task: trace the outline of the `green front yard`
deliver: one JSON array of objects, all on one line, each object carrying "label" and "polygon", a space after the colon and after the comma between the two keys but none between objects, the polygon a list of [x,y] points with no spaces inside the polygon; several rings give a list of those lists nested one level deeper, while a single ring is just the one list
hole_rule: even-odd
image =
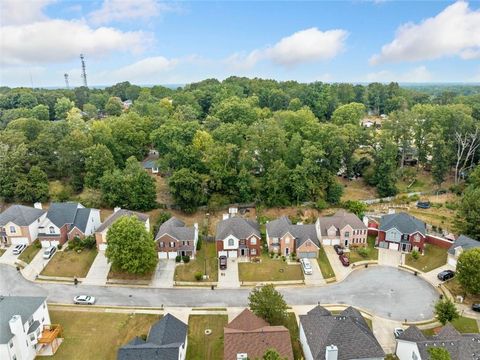
[{"label": "green front yard", "polygon": [[121,270],[116,269],[112,266],[108,274],[107,279],[116,280],[121,280],[142,281],[150,281],[152,278],[156,270],[152,270],[154,271],[143,274],[133,274],[121,271]]},{"label": "green front yard", "polygon": [[18,259],[23,261],[28,264],[29,264],[41,249],[41,245],[39,241],[40,240],[36,240],[26,248],[18,257]]},{"label": "green front yard", "polygon": [[86,276],[97,254],[97,249],[91,249],[89,250],[85,249],[78,253],[76,251],[70,250],[59,251],[55,254],[41,273],[41,275],[49,276],[68,277],[75,277],[82,278]]},{"label": "green front yard", "polygon": [[321,271],[324,278],[326,279],[335,277],[335,274],[332,268],[327,256],[323,247],[321,247],[319,251],[317,260]]},{"label": "green front yard", "polygon": [[136,314],[137,315],[126,314],[91,312],[79,312],[50,310],[51,320],[52,324],[60,324],[63,328],[63,334],[64,340],[57,352],[54,356],[49,358],[55,360],[113,360],[117,358],[117,350],[135,337],[148,334],[150,327],[162,317],[158,315]]},{"label": "green front yard", "polygon": [[[478,333],[479,331],[478,325],[476,320],[472,318],[464,317],[460,317],[451,322],[451,323],[454,327],[456,329],[461,333]],[[430,336],[435,335],[439,328],[430,328],[432,329],[427,329],[421,331],[427,336]]]},{"label": "green front yard", "polygon": [[0,256],[2,256],[6,251],[6,249],[0,249]]},{"label": "green front yard", "polygon": [[428,272],[434,269],[446,264],[447,260],[447,249],[442,248],[434,245],[426,244],[424,251],[424,255],[420,255],[416,261],[410,253],[406,255],[406,265],[417,269],[424,272]]},{"label": "green front yard", "polygon": [[474,303],[479,303],[480,301],[480,294],[476,295],[474,295],[466,294],[464,290],[456,277],[454,277],[454,278],[445,282],[444,285],[451,293],[454,297],[458,296],[459,295],[463,297],[464,297],[464,302],[465,304],[470,305]]},{"label": "green front yard", "polygon": [[250,262],[238,264],[239,270],[239,277],[240,281],[255,282],[282,281],[303,280],[304,278],[300,264],[288,265],[286,261],[284,261],[280,258],[276,259],[271,259],[268,254],[264,254],[260,257],[261,261],[257,263]]},{"label": "green front yard", "polygon": [[[188,345],[186,359],[193,360],[214,359],[219,360],[223,359],[224,326],[228,324],[228,319],[227,315],[190,315],[188,325]],[[204,334],[206,329],[212,330],[209,335]]]},{"label": "green front yard", "polygon": [[348,254],[350,263],[353,263],[361,261],[372,260],[378,260],[378,249],[375,248],[375,236],[368,236],[367,241],[369,245],[365,248],[360,248],[350,247],[350,251]]},{"label": "green front yard", "polygon": [[201,249],[197,251],[195,259],[186,264],[180,264],[175,267],[175,281],[183,281],[192,282],[197,281],[194,274],[198,272],[202,274],[206,273],[209,277],[208,281],[218,281],[218,265],[215,242],[210,242],[202,241]]}]

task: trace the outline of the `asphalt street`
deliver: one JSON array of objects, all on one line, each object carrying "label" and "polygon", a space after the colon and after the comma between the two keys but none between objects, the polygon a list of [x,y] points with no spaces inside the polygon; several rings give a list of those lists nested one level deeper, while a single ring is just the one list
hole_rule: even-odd
[{"label": "asphalt street", "polygon": [[[377,266],[355,271],[342,282],[326,286],[306,287],[285,287],[280,289],[288,304],[293,305],[334,304],[346,304],[361,307],[379,316],[390,319],[415,321],[433,318],[433,305],[439,297],[437,292],[431,285],[420,278],[392,267]],[[0,264],[0,295],[47,296],[50,303],[71,303],[74,296],[81,294],[94,295],[98,300],[97,305],[110,305],[152,307],[168,306],[209,307],[247,306],[249,289],[219,289],[211,290],[207,288],[198,289],[184,288],[160,289],[124,287],[111,287],[88,285],[78,285],[43,283],[36,283],[26,280],[14,267]]]}]

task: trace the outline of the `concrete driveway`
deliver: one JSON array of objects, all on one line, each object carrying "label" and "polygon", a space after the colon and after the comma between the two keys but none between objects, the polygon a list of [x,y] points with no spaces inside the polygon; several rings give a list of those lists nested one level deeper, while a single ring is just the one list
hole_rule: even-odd
[{"label": "concrete driveway", "polygon": [[404,328],[401,321],[390,320],[374,316],[372,320],[372,324],[373,332],[376,338],[383,349],[387,354],[394,353],[396,345],[395,337],[393,332],[396,327]]},{"label": "concrete driveway", "polygon": [[378,263],[379,265],[388,266],[398,267],[402,262],[402,257],[403,257],[401,252],[396,250],[392,250],[381,248],[379,248],[378,259]]},{"label": "concrete driveway", "polygon": [[423,278],[435,287],[444,282],[437,278],[438,273],[439,273],[444,270],[451,270],[455,271],[455,267],[452,266],[448,264],[442,265],[444,266],[439,267],[421,275]]},{"label": "concrete driveway", "polygon": [[111,265],[105,255],[105,251],[99,251],[94,261],[91,266],[87,275],[83,283],[89,285],[105,285],[107,281],[108,274],[110,270]]},{"label": "concrete driveway", "polygon": [[5,264],[13,266],[15,266],[15,262],[18,257],[18,255],[14,255],[13,252],[14,246],[9,246],[6,250],[6,251],[0,258],[0,262],[1,264]]},{"label": "concrete driveway", "polygon": [[56,253],[48,259],[44,259],[43,256],[45,248],[42,248],[35,256],[29,264],[22,270],[22,275],[23,273],[24,277],[32,281],[36,279],[37,275],[39,275],[43,270],[51,259],[55,256],[56,256]]},{"label": "concrete driveway", "polygon": [[339,259],[339,257],[332,246],[323,246],[324,249],[330,263],[335,274],[336,278],[337,281],[341,281],[344,279],[352,272],[351,265],[347,267],[342,265],[342,264]]},{"label": "concrete driveway", "polygon": [[239,275],[238,266],[238,262],[236,258],[227,258],[228,261],[226,270],[219,270],[218,279],[218,288],[231,289],[240,287]]},{"label": "concrete driveway", "polygon": [[310,275],[304,275],[306,285],[322,285],[326,284],[326,283],[322,275],[320,268],[316,259],[311,259],[310,263],[312,268],[312,274]]},{"label": "concrete driveway", "polygon": [[176,264],[174,259],[161,259],[158,263],[151,286],[155,288],[172,288],[174,283],[174,279],[175,267]]}]

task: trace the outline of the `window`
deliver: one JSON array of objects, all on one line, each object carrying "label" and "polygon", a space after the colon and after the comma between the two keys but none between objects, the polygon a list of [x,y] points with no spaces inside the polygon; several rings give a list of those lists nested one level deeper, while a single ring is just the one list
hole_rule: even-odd
[{"label": "window", "polygon": [[49,228],[49,232],[50,234],[54,234],[55,232],[55,230],[53,226],[50,226]]},{"label": "window", "polygon": [[417,233],[414,237],[415,242],[419,242],[420,240],[420,235],[418,234]]},{"label": "window", "polygon": [[230,239],[232,238],[228,239],[228,246],[234,246],[234,239]]},{"label": "window", "polygon": [[[30,337],[30,341],[32,341],[32,343],[35,339],[35,334],[31,334]],[[27,345],[28,347],[28,342]]]},{"label": "window", "polygon": [[256,249],[251,249],[251,255],[256,255],[257,254]]},{"label": "window", "polygon": [[32,325],[34,321],[33,317],[31,318],[30,318],[28,322],[28,326],[31,326]]},{"label": "window", "polygon": [[250,240],[250,244],[255,245],[256,245],[257,241],[257,239],[255,238],[251,238]]},{"label": "window", "polygon": [[10,232],[12,233],[16,233],[16,230],[15,226],[10,226]]},{"label": "window", "polygon": [[164,242],[160,242],[159,245],[160,248],[163,248],[164,246]]},{"label": "window", "polygon": [[412,360],[418,360],[418,357],[415,352],[412,352]]},{"label": "window", "polygon": [[288,244],[286,245],[290,244],[290,238],[286,238],[285,240],[285,244]]},{"label": "window", "polygon": [[345,237],[349,237],[350,233],[348,231],[344,233],[346,234],[344,235]]},{"label": "window", "polygon": [[9,343],[9,347],[12,348],[13,348],[13,341],[10,341]]},{"label": "window", "polygon": [[170,242],[170,246],[171,248],[175,248],[175,242]]}]

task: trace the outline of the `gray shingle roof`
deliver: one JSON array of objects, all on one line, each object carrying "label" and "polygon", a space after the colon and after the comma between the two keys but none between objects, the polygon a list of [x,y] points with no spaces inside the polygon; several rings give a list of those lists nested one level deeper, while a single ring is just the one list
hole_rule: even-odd
[{"label": "gray shingle roof", "polygon": [[97,232],[101,232],[105,230],[105,229],[109,227],[119,219],[122,217],[127,216],[136,216],[138,220],[144,223],[149,219],[149,215],[142,213],[137,212],[123,209],[119,209],[108,217],[100,226],[96,231]]},{"label": "gray shingle roof", "polygon": [[283,216],[278,219],[268,222],[266,226],[269,237],[273,237],[280,238],[289,233],[295,238],[296,246],[297,248],[301,245],[306,241],[310,239],[313,242],[318,246],[320,245],[316,232],[315,225],[293,225],[287,216]]},{"label": "gray shingle roof", "polygon": [[47,218],[54,224],[59,228],[66,224],[74,224],[76,215],[77,215],[77,211],[79,207],[83,207],[81,204],[72,202],[66,202],[62,203],[52,203],[49,208],[47,214]]},{"label": "gray shingle roof", "polygon": [[478,241],[464,235],[460,235],[457,240],[453,243],[451,247],[449,248],[448,253],[454,255],[455,253],[455,248],[460,246],[464,251],[468,250],[469,249],[480,247],[480,241]]},{"label": "gray shingle roof", "polygon": [[220,221],[217,225],[215,239],[218,240],[222,240],[231,235],[232,235],[239,239],[245,239],[249,236],[253,234],[259,237],[261,237],[258,223],[255,221],[235,216],[225,220]]},{"label": "gray shingle roof", "polygon": [[394,214],[390,214],[382,216],[380,223],[379,230],[386,231],[395,228],[403,234],[411,234],[418,231],[425,236],[426,234],[426,228],[425,223],[418,219],[404,212]]},{"label": "gray shingle roof", "polygon": [[42,304],[46,299],[46,297],[11,296],[0,296],[0,344],[6,344],[13,336],[10,330],[9,322],[13,315],[20,315],[23,323],[27,322],[34,313]]},{"label": "gray shingle roof", "polygon": [[83,232],[85,232],[86,231],[86,227],[88,223],[89,216],[92,209],[88,208],[78,208],[77,211],[74,221],[73,226],[76,227]]},{"label": "gray shingle roof", "polygon": [[12,222],[19,226],[27,226],[31,224],[44,214],[46,210],[38,209],[22,205],[13,205],[0,214],[0,226],[5,226],[8,222]]},{"label": "gray shingle roof", "polygon": [[167,234],[180,241],[187,240],[194,240],[195,235],[195,231],[194,227],[186,227],[184,222],[175,217],[172,217],[161,225],[154,240],[158,240],[163,235]]},{"label": "gray shingle roof", "polygon": [[352,308],[348,308],[339,315],[333,315],[327,310],[318,305],[305,315],[300,315],[300,322],[304,330],[310,350],[314,359],[319,360],[325,359],[325,352],[326,346],[333,345],[337,346],[338,350],[338,360],[383,358],[385,354],[372,332],[365,321],[357,310]]},{"label": "gray shingle roof", "polygon": [[179,347],[184,344],[187,334],[188,326],[177,318],[170,314],[166,314],[161,320],[154,324],[150,330],[147,340],[147,342],[137,337],[124,346],[119,349],[117,356],[117,360],[177,360],[179,355]]},{"label": "gray shingle roof", "polygon": [[345,226],[350,225],[354,229],[362,229],[366,230],[367,226],[354,214],[348,212],[344,210],[340,210],[332,216],[323,217],[319,218],[321,236],[328,236],[327,230],[333,225],[337,230],[337,235],[339,235],[339,230],[344,228]]}]

